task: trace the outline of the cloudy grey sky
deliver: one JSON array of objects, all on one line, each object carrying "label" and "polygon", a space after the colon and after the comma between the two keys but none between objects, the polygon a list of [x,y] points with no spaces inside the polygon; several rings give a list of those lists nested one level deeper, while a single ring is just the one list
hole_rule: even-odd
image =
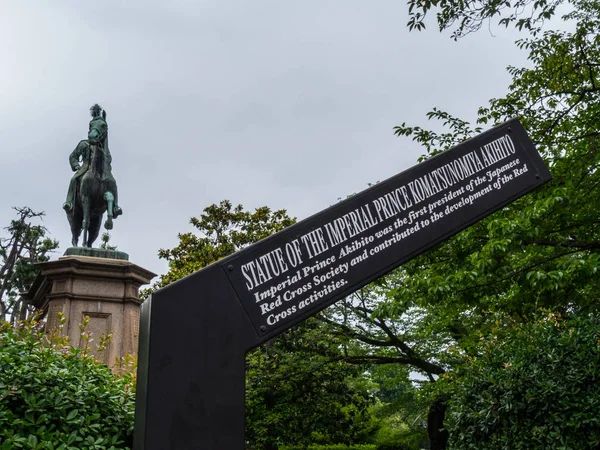
[{"label": "cloudy grey sky", "polygon": [[110,147],[124,215],[116,221],[111,240],[130,255],[131,261],[161,274],[167,265],[157,257],[157,250],[177,245],[177,233],[190,230],[189,217],[199,215],[205,206],[226,198],[252,209],[262,205],[288,209],[290,214],[302,219],[375,181],[382,180],[414,164],[422,150],[411,141],[393,136],[393,126],[405,122],[426,125],[425,112],[438,105],[461,117],[474,119],[477,107],[504,93],[509,80],[505,66],[524,64],[524,56],[514,47],[515,33],[497,29],[494,36],[484,30],[457,43],[431,27],[427,32],[408,32],[405,0],[312,0],[292,1],[270,0],[143,0],[84,2],[77,0],[4,0],[0,6],[0,148],[2,152],[0,186],[0,225],[6,226],[13,215],[10,207],[26,205],[47,212],[45,224],[61,245],[59,257],[70,242],[68,223],[61,207],[71,173],[67,157],[81,139],[86,138],[90,106],[97,101],[107,110],[110,133]]}]

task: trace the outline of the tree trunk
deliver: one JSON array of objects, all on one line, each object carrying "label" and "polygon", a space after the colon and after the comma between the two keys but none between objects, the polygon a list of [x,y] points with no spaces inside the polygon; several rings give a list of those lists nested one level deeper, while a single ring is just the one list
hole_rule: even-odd
[{"label": "tree trunk", "polygon": [[444,423],[446,407],[446,399],[441,398],[437,398],[431,406],[428,415],[427,426],[430,444],[430,450],[446,450],[449,436],[449,432],[444,427]]}]

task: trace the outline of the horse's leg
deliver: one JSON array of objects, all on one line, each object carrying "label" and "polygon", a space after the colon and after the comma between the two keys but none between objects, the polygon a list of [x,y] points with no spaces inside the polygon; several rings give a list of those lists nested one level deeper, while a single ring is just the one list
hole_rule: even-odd
[{"label": "horse's leg", "polygon": [[81,217],[73,211],[67,214],[70,225],[72,236],[72,240],[71,242],[73,247],[77,247],[79,238],[81,231]]},{"label": "horse's leg", "polygon": [[82,230],[82,215],[80,199],[80,187],[79,183],[75,183],[72,194],[72,207],[68,213],[67,211],[68,222],[69,220],[72,236],[72,240],[71,242],[73,247],[77,247],[79,238]]},{"label": "horse's leg", "polygon": [[113,227],[113,214],[114,198],[113,194],[109,191],[105,191],[104,198],[107,202],[107,219],[104,225],[104,226],[107,230],[111,230]]},{"label": "horse's leg", "polygon": [[88,243],[88,230],[90,222],[90,206],[89,199],[86,195],[82,195],[81,201],[82,205],[83,215],[82,225],[83,231],[83,247],[91,247]]},{"label": "horse's leg", "polygon": [[89,247],[92,247],[93,243],[97,238],[99,234],[100,228],[101,228],[102,214],[99,214],[96,212],[90,214],[89,236],[88,239]]},{"label": "horse's leg", "polygon": [[[76,227],[74,232],[73,237],[77,243],[82,232],[83,226],[82,227],[83,217],[83,212],[82,208],[81,199],[76,200],[76,204],[74,207],[74,216]],[[84,245],[84,243],[81,244]]]},{"label": "horse's leg", "polygon": [[116,218],[123,213],[123,212],[118,202],[118,188],[116,182],[117,181],[113,178],[110,189],[111,189],[111,192],[114,196],[114,218]]}]

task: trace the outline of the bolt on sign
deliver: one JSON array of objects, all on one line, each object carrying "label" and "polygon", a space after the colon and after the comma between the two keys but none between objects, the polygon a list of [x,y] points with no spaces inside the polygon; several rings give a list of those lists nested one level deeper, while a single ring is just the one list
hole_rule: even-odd
[{"label": "bolt on sign", "polygon": [[155,293],[142,305],[134,449],[197,449],[242,450],[244,446],[244,359],[247,351],[272,338],[508,204],[551,179],[551,175],[518,120],[513,119],[380,183]]}]

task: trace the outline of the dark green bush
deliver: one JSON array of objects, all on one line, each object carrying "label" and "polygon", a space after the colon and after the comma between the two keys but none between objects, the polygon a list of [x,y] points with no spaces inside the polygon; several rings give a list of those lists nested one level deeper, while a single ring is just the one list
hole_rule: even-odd
[{"label": "dark green bush", "polygon": [[278,450],[377,450],[376,445],[366,444],[344,445],[346,444],[328,444],[326,445],[312,444],[307,447],[303,446],[281,446]]},{"label": "dark green bush", "polygon": [[422,433],[411,430],[406,426],[399,428],[393,428],[385,425],[380,428],[375,437],[376,450],[418,450],[421,448],[418,444],[422,439]]},{"label": "dark green bush", "polygon": [[490,341],[484,344],[484,353],[458,371],[453,381],[456,386],[450,406],[451,441],[453,449],[493,450],[498,449],[567,449],[572,450],[600,448],[600,319],[594,316],[564,320],[550,315],[541,322],[522,326],[511,332],[507,338]]},{"label": "dark green bush", "polygon": [[35,323],[28,323],[21,329],[15,330],[6,323],[0,323],[0,449],[70,450],[75,449],[123,449],[131,447],[134,409],[134,380],[128,375],[117,377],[105,365],[101,365],[83,351],[61,344],[50,345]]},{"label": "dark green bush", "polygon": [[312,444],[307,447],[307,450],[376,450],[376,446],[368,444],[360,444],[348,445],[342,444],[334,444],[324,445]]}]

